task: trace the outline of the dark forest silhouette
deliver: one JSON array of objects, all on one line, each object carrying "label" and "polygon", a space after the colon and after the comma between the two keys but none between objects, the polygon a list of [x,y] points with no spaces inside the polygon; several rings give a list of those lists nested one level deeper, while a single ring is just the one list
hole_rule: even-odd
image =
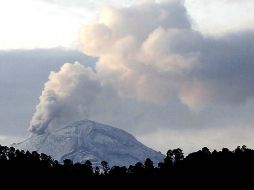
[{"label": "dark forest silhouette", "polygon": [[144,163],[139,162],[134,165],[127,167],[114,166],[110,168],[106,161],[102,161],[100,167],[94,167],[90,161],[86,161],[85,163],[73,163],[71,160],[67,159],[60,163],[49,156],[45,154],[41,153],[18,150],[12,147],[0,146],[0,168],[2,179],[13,179],[13,180],[21,178],[34,179],[43,179],[44,181],[51,180],[62,184],[63,183],[73,182],[78,183],[87,183],[93,181],[109,181],[112,179],[126,180],[130,181],[133,180],[142,181],[147,184],[158,183],[156,184],[164,183],[177,184],[181,182],[179,185],[189,184],[191,182],[206,182],[206,184],[213,184],[219,182],[227,182],[232,183],[240,182],[244,183],[248,178],[253,176],[254,172],[254,150],[250,149],[245,146],[239,147],[232,151],[224,147],[220,152],[215,150],[212,152],[207,148],[205,147],[198,151],[192,153],[185,157],[182,150],[180,149],[169,150],[164,160],[155,167],[151,159],[147,158]]}]

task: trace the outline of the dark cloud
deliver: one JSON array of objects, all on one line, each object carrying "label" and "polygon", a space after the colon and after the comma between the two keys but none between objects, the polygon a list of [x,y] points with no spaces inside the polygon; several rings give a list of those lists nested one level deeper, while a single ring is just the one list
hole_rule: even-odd
[{"label": "dark cloud", "polygon": [[254,53],[254,31],[249,31],[247,32],[240,32],[233,34],[229,34],[225,36],[215,39],[206,39],[203,44],[200,50],[200,61],[201,63],[199,67],[193,71],[192,77],[204,82],[212,96],[212,103],[227,104],[237,104],[246,102],[246,100],[254,96],[254,87],[252,84],[254,80]]}]

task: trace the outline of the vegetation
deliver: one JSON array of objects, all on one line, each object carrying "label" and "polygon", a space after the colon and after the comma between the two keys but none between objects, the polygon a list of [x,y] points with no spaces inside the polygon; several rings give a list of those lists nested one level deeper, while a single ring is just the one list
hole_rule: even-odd
[{"label": "vegetation", "polygon": [[40,154],[34,151],[33,152],[18,150],[12,147],[0,146],[0,170],[5,179],[17,179],[26,177],[27,179],[40,180],[46,180],[61,183],[75,182],[76,183],[86,183],[94,181],[109,181],[113,179],[144,182],[147,184],[152,183],[162,184],[163,183],[177,184],[182,181],[181,185],[192,182],[205,182],[208,184],[213,184],[216,182],[222,182],[226,183],[229,179],[228,183],[237,182],[245,183],[248,177],[252,177],[254,170],[254,150],[250,149],[245,146],[239,147],[232,151],[224,147],[220,152],[215,150],[212,152],[207,148],[205,147],[201,150],[192,153],[185,157],[182,150],[180,149],[169,150],[164,160],[155,167],[151,159],[147,158],[144,163],[139,162],[134,165],[127,167],[114,166],[110,168],[106,161],[102,161],[100,166],[93,166],[91,162],[87,161],[83,163],[73,163],[71,160],[67,159],[60,163],[44,153]]}]

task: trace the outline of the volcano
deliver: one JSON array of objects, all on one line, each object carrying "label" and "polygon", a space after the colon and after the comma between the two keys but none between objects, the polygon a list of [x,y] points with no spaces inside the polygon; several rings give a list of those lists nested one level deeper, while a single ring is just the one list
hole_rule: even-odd
[{"label": "volcano", "polygon": [[107,125],[88,120],[83,120],[81,121],[77,121],[58,129],[39,135],[34,135],[22,142],[13,145],[15,148],[23,150],[36,151],[40,153],[44,153],[61,162],[65,159],[70,159],[76,162],[84,163],[87,159],[91,161],[93,165],[98,165],[104,160],[108,162],[110,166],[127,166],[132,165],[138,162],[144,162],[146,158],[149,158],[156,164],[164,159],[164,155],[146,146],[140,142],[132,135],[120,129]]}]

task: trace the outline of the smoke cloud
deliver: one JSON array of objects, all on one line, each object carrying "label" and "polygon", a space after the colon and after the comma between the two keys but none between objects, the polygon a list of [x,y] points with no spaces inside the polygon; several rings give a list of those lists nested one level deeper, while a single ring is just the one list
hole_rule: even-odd
[{"label": "smoke cloud", "polygon": [[[224,106],[242,104],[253,97],[254,89],[251,84],[254,79],[254,66],[253,62],[254,58],[254,32],[250,31],[233,34],[228,34],[219,38],[211,38],[205,37],[199,32],[192,29],[192,25],[182,1],[169,1],[171,2],[157,3],[153,2],[140,4],[127,8],[119,9],[111,7],[107,7],[102,10],[96,19],[83,28],[80,34],[81,38],[81,49],[85,54],[98,58],[96,65],[92,68],[86,67],[79,63],[63,65],[59,72],[52,72],[42,94],[29,128],[32,133],[39,134],[75,120],[86,118],[95,119],[119,126],[119,120],[133,122],[126,122],[125,125],[137,124],[163,126],[170,124],[175,127],[200,125],[205,123],[190,113],[194,112],[198,114],[210,106]],[[179,113],[184,119],[176,117]]]},{"label": "smoke cloud", "polygon": [[202,41],[202,36],[198,33],[191,30],[191,26],[184,7],[179,1],[172,1],[174,2],[158,4],[154,3],[142,4],[128,9],[118,10],[111,7],[105,8],[100,14],[98,19],[84,28],[81,34],[81,39],[83,44],[83,50],[86,54],[100,58],[95,67],[104,82],[111,85],[122,95],[144,101],[155,103],[163,101],[168,101],[172,96],[176,96],[186,72],[195,65],[197,64],[197,56],[196,45]]},{"label": "smoke cloud", "polygon": [[97,80],[94,72],[91,68],[87,68],[79,63],[72,64],[66,63],[61,68],[59,72],[51,72],[49,80],[45,85],[44,89],[40,98],[40,103],[37,105],[35,114],[33,116],[29,130],[33,133],[39,134],[43,133],[48,130],[52,127],[60,126],[69,122],[76,120],[80,118],[87,118],[89,114],[89,109],[95,100],[97,95],[100,91],[100,84]]}]

